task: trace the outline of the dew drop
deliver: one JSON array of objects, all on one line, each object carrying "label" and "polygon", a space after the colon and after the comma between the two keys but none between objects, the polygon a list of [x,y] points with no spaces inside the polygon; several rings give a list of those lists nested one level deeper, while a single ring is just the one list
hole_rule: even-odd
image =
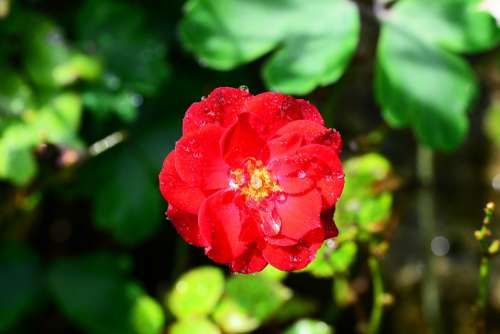
[{"label": "dew drop", "polygon": [[240,85],[239,89],[246,92],[249,92],[249,90],[248,86],[244,85]]},{"label": "dew drop", "polygon": [[297,177],[301,179],[304,179],[306,176],[306,172],[303,170],[299,170],[297,173]]},{"label": "dew drop", "polygon": [[282,203],[286,201],[287,197],[288,196],[284,193],[280,193],[277,198],[278,202]]},{"label": "dew drop", "polygon": [[267,236],[276,236],[280,232],[282,224],[281,220],[277,214],[272,210],[259,210],[259,214],[261,219],[261,223],[260,226],[263,233]]},{"label": "dew drop", "polygon": [[203,95],[200,100],[202,101],[206,99],[205,95],[204,97]]},{"label": "dew drop", "polygon": [[193,156],[195,159],[200,159],[202,156],[203,155],[199,152],[195,152],[194,151]]}]

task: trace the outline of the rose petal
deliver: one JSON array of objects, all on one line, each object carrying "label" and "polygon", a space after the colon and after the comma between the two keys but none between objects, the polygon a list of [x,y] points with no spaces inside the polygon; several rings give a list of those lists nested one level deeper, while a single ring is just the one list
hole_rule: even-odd
[{"label": "rose petal", "polygon": [[274,134],[277,130],[289,122],[300,119],[309,119],[324,124],[321,116],[315,107],[305,101],[297,100],[290,96],[278,93],[271,92],[267,92],[248,98],[245,102],[241,110],[250,112],[260,118],[261,122],[267,126],[263,135],[269,136]]},{"label": "rose petal", "polygon": [[248,249],[248,250],[235,260],[231,264],[231,270],[238,273],[249,274],[259,272],[263,270],[267,265],[267,261],[263,258],[262,253],[255,244]]},{"label": "rose petal", "polygon": [[243,254],[247,249],[247,244],[241,241],[240,236],[242,229],[242,221],[240,215],[240,210],[234,202],[235,193],[228,191],[218,191],[206,199],[201,206],[198,220],[201,234],[203,238],[207,241],[208,246],[205,250],[207,256],[219,263],[229,263],[233,261]]},{"label": "rose petal", "polygon": [[179,176],[175,168],[175,151],[172,151],[164,160],[162,169],[159,175],[160,190],[165,200],[180,209],[196,215],[202,202],[206,198],[200,188],[191,186],[184,182]]},{"label": "rose petal", "polygon": [[298,149],[303,145],[303,139],[301,133],[286,133],[276,137],[268,141],[267,144],[269,148],[270,153],[270,157],[274,159],[285,156],[294,155]]},{"label": "rose petal", "polygon": [[325,239],[327,239],[335,237],[338,235],[338,230],[333,219],[335,210],[335,206],[332,207],[326,210],[321,213],[321,220],[323,228],[325,235]]},{"label": "rose petal", "polygon": [[310,232],[305,238],[305,239],[293,246],[282,247],[269,244],[266,247],[263,251],[263,258],[267,261],[274,267],[280,270],[289,271],[296,270],[300,270],[306,267],[309,263],[313,261],[319,248],[320,248],[324,239],[324,235],[321,229],[317,229]]},{"label": "rose petal", "polygon": [[177,231],[186,242],[192,245],[203,247],[208,245],[202,236],[201,236],[198,225],[198,217],[185,211],[180,210],[170,204],[166,213],[168,218],[172,223]]},{"label": "rose petal", "polygon": [[205,190],[220,189],[226,187],[228,183],[228,174],[229,168],[222,158],[219,141],[225,129],[218,126],[212,125],[208,125],[199,131],[191,133],[182,137],[176,144],[175,167],[181,179],[191,186],[195,187],[199,187]]},{"label": "rose petal", "polygon": [[316,180],[316,184],[321,193],[323,200],[323,208],[325,209],[335,204],[340,196],[344,186],[344,175],[340,159],[336,153],[331,149],[319,144],[311,144],[300,148],[296,154],[312,157],[318,161],[321,161],[329,167],[329,171],[325,171],[320,162],[312,166],[316,168],[307,173]]},{"label": "rose petal", "polygon": [[244,90],[230,87],[220,87],[213,90],[208,97],[199,102],[194,103],[188,108],[183,121],[183,135],[200,129],[210,124],[219,125],[225,127],[229,126],[236,120],[238,115],[245,100],[251,96],[251,94]]},{"label": "rose petal", "polygon": [[248,113],[244,113],[239,116],[237,121],[224,133],[221,143],[221,149],[225,161],[232,167],[241,167],[247,159],[252,158],[267,162],[269,156],[269,152],[265,141],[261,138],[259,134],[250,123]]},{"label": "rose petal", "polygon": [[342,146],[342,141],[340,135],[336,130],[327,128],[316,122],[309,120],[297,120],[289,123],[280,128],[276,133],[276,138],[273,140],[278,140],[281,138],[288,138],[292,136],[300,136],[303,140],[305,144],[321,144],[330,147],[338,154],[340,153]]},{"label": "rose petal", "polygon": [[301,239],[304,235],[313,230],[321,227],[320,215],[322,203],[320,194],[317,190],[313,190],[301,196],[288,196],[284,202],[276,201],[276,208],[278,215],[281,220],[281,229],[280,234],[286,237],[297,240]]}]

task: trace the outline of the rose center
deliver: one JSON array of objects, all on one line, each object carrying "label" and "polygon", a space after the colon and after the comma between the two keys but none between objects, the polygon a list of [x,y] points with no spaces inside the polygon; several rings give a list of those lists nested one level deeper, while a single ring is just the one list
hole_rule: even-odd
[{"label": "rose center", "polygon": [[243,168],[234,169],[230,171],[229,182],[230,188],[237,190],[248,199],[258,202],[270,196],[272,193],[282,191],[275,178],[266,168],[263,164],[262,161],[251,158],[246,161]]}]

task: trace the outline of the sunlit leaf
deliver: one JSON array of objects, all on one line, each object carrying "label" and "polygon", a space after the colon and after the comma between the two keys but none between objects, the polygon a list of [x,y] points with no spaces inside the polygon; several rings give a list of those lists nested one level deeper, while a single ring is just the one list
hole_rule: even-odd
[{"label": "sunlit leaf", "polygon": [[[356,243],[348,241],[346,242],[342,242],[336,249],[333,241],[327,241],[322,246],[318,252],[316,258],[306,269],[309,272],[313,275],[319,277],[330,277],[337,274],[347,273],[350,267],[355,260],[357,252],[357,247]],[[333,247],[329,245],[333,243]]]},{"label": "sunlit leaf", "polygon": [[19,116],[26,110],[30,103],[32,93],[30,88],[20,75],[12,71],[5,68],[0,68],[0,119],[10,116]]},{"label": "sunlit leaf", "polygon": [[275,49],[277,50],[263,67],[263,75],[267,84],[271,89],[293,94],[306,94],[318,86],[323,86],[336,81],[344,71],[357,45],[360,26],[356,6],[348,1],[342,0],[316,0],[312,1],[290,0],[269,1],[263,0],[252,1],[236,0],[189,0],[185,7],[185,15],[180,27],[182,40],[187,48],[196,53],[202,63],[219,70],[227,70],[254,60]]},{"label": "sunlit leaf", "polygon": [[17,322],[32,309],[42,290],[42,280],[41,265],[37,255],[30,249],[20,244],[8,243],[4,242],[0,247],[0,333],[6,331]]},{"label": "sunlit leaf", "polygon": [[192,319],[180,321],[175,322],[170,328],[169,334],[220,334],[221,332],[218,327],[213,324],[210,320],[203,318],[198,319]]},{"label": "sunlit leaf", "polygon": [[484,128],[486,133],[489,138],[496,146],[500,147],[500,102],[495,101],[490,107],[487,112],[484,121]]},{"label": "sunlit leaf", "polygon": [[128,279],[126,275],[130,268],[130,263],[128,259],[107,254],[95,254],[79,258],[68,259],[57,261],[52,267],[49,273],[49,286],[56,301],[64,314],[79,327],[86,332],[94,334],[114,333],[131,334],[159,334],[163,328],[164,315],[160,305],[145,293],[137,283]]},{"label": "sunlit leaf", "polygon": [[287,330],[286,330],[284,334],[333,334],[334,332],[332,328],[325,323],[321,321],[309,319],[303,319],[298,321]]},{"label": "sunlit leaf", "polygon": [[260,276],[251,276],[235,275],[228,280],[226,286],[226,292],[221,302],[214,312],[213,316],[215,320],[226,333],[245,333],[253,330],[275,313],[285,302],[291,298],[292,292],[278,281]]},{"label": "sunlit leaf", "polygon": [[192,270],[184,274],[178,279],[168,297],[168,305],[173,314],[180,319],[196,317],[207,315],[214,309],[222,294],[224,289],[224,277],[222,271],[215,267],[201,267]]},{"label": "sunlit leaf", "polygon": [[439,1],[407,0],[399,2],[393,6],[383,25],[378,45],[375,87],[377,99],[381,106],[385,120],[393,127],[412,127],[418,140],[422,143],[433,148],[447,150],[455,148],[463,141],[468,129],[467,111],[471,109],[472,103],[478,92],[477,82],[474,73],[465,60],[455,53],[474,52],[487,49],[498,43],[500,35],[492,17],[485,12],[479,10],[479,0],[445,0]]}]

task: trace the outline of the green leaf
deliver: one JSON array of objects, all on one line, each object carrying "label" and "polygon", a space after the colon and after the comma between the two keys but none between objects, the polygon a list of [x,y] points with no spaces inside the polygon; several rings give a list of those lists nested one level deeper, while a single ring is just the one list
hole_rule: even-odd
[{"label": "green leaf", "polygon": [[333,280],[332,290],[333,296],[335,301],[338,306],[345,307],[352,304],[355,300],[355,293],[348,280],[344,277],[338,277]]},{"label": "green leaf", "polygon": [[213,324],[210,320],[203,318],[198,319],[192,319],[180,321],[175,322],[170,328],[169,334],[220,334],[221,332],[218,327]]},{"label": "green leaf", "polygon": [[335,222],[340,232],[338,237],[340,241],[345,240],[353,240],[358,233],[360,240],[366,240],[370,238],[373,233],[378,233],[383,231],[386,223],[391,214],[392,206],[392,194],[388,191],[381,188],[384,182],[389,176],[391,169],[390,162],[382,156],[378,154],[367,154],[347,160],[344,164],[345,179],[346,181],[342,196],[336,206],[335,218]]},{"label": "green leaf", "polygon": [[325,323],[321,321],[309,319],[303,319],[298,321],[287,330],[286,330],[284,334],[334,334],[333,329]]},{"label": "green leaf", "polygon": [[403,0],[393,6],[382,27],[377,53],[375,88],[377,100],[382,107],[383,116],[390,125],[398,128],[411,126],[420,143],[436,149],[449,150],[456,148],[463,140],[468,130],[467,113],[478,91],[475,75],[467,62],[455,53],[482,51],[498,43],[500,35],[491,17],[486,13],[479,10],[479,0],[445,0],[430,2],[422,0]]},{"label": "green leaf", "polygon": [[4,68],[0,68],[0,119],[9,116],[20,116],[28,107],[31,101],[31,97],[32,93],[30,88],[21,77],[21,76],[14,72]]},{"label": "green leaf", "polygon": [[149,166],[145,164],[141,156],[121,148],[116,154],[109,154],[98,164],[107,169],[102,172],[104,176],[98,192],[92,195],[95,201],[94,215],[96,225],[103,229],[110,231],[115,239],[126,244],[135,244],[148,238],[156,231],[163,219],[161,197],[158,190],[157,179],[151,172]]},{"label": "green leaf", "polygon": [[105,67],[117,78],[115,88],[124,88],[128,90],[134,90],[142,94],[150,95],[155,93],[163,80],[167,77],[168,69],[164,58],[166,51],[165,43],[147,27],[147,18],[141,7],[131,5],[121,1],[110,1],[88,0],[80,11],[77,20],[77,29],[83,45],[93,49],[103,59]]},{"label": "green leaf", "polygon": [[262,276],[249,276],[235,275],[228,280],[226,286],[226,293],[213,314],[214,319],[225,332],[230,333],[245,333],[253,330],[275,313],[285,302],[291,298],[292,292],[278,281],[269,279]]},{"label": "green leaf", "polygon": [[201,267],[192,270],[182,275],[177,281],[173,289],[169,294],[167,303],[171,311],[177,318],[181,319],[197,317],[208,315],[214,309],[222,294],[224,289],[224,277],[222,271],[215,267]]},{"label": "green leaf", "polygon": [[17,185],[24,185],[31,181],[37,171],[37,166],[32,151],[37,139],[30,127],[18,121],[7,124],[3,131],[0,130],[0,179],[6,179]]},{"label": "green leaf", "polygon": [[107,119],[114,114],[118,115],[123,121],[130,122],[134,121],[136,119],[138,108],[137,94],[125,91],[111,92],[105,89],[95,89],[84,92],[83,96],[83,102],[87,108],[95,114],[99,120]]},{"label": "green leaf", "polygon": [[48,280],[50,289],[57,303],[64,314],[84,331],[94,334],[116,333],[129,334],[157,334],[162,331],[164,320],[164,315],[160,305],[153,299],[147,295],[137,283],[128,279],[126,275],[130,268],[130,259],[106,254],[94,254],[78,258],[60,260],[55,263],[50,270]]},{"label": "green leaf", "polygon": [[42,287],[42,275],[40,262],[37,256],[32,250],[21,244],[4,242],[0,249],[0,294],[3,298],[0,298],[0,332],[6,331],[17,322],[33,308],[40,294]]},{"label": "green leaf", "polygon": [[335,275],[347,273],[350,267],[356,259],[357,251],[357,247],[356,243],[348,241],[342,242],[338,248],[335,248],[331,241],[326,241],[319,250],[315,259],[305,270],[317,277],[330,277]]},{"label": "green leaf", "polygon": [[500,147],[500,101],[495,101],[490,107],[487,111],[484,121],[483,125],[485,132],[488,137],[496,146]]},{"label": "green leaf", "polygon": [[265,0],[248,1],[240,0],[189,0],[185,7],[185,15],[180,25],[181,37],[185,46],[196,54],[202,63],[219,70],[227,70],[252,61],[277,48],[277,51],[263,67],[263,75],[267,85],[272,89],[292,94],[306,94],[316,87],[333,83],[342,75],[357,45],[360,26],[357,9],[353,3],[343,0],[316,0],[312,1],[290,0],[269,1]]}]

